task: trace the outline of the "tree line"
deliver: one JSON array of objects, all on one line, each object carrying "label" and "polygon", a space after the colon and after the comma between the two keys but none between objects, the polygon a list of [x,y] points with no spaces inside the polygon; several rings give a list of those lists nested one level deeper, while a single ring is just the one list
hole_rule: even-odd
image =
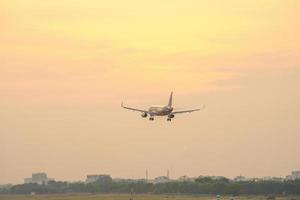
[{"label": "tree line", "polygon": [[279,195],[300,194],[300,179],[280,182],[278,181],[249,181],[233,182],[226,178],[222,178],[217,180],[207,177],[199,177],[193,182],[179,182],[175,181],[171,182],[155,184],[144,181],[136,182],[115,182],[112,180],[100,180],[90,183],[77,182],[73,183],[60,181],[51,181],[46,184],[40,185],[35,183],[14,185],[8,188],[0,189],[0,193],[11,194],[29,194],[33,192],[37,194],[48,194],[71,193],[129,193],[133,190],[136,193],[163,194],[206,194],[217,195],[215,194],[224,195]]}]

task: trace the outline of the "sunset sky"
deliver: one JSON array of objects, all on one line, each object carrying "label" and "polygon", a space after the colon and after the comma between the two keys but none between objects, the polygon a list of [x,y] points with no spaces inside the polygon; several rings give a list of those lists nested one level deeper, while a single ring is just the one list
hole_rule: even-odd
[{"label": "sunset sky", "polygon": [[[58,180],[84,180],[87,174],[108,173],[114,177],[143,178],[147,168],[150,178],[166,174],[166,170],[170,168],[171,179],[180,176],[218,175],[233,177],[241,174],[248,177],[273,176],[286,176],[293,170],[300,170],[299,150],[300,140],[300,0],[294,0],[142,0],[0,0],[0,183],[20,183],[33,172],[44,172]],[[151,104],[166,104],[170,91],[174,91],[174,107],[193,108],[206,104],[206,110],[191,114],[179,115],[170,123],[164,118],[156,118],[154,122],[141,118],[140,114],[121,109],[119,104],[123,100],[126,105],[146,108]]]}]

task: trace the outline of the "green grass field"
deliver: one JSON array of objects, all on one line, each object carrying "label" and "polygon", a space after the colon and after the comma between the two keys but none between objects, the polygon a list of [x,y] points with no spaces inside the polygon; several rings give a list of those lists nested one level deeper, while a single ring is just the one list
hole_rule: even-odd
[{"label": "green grass field", "polygon": [[[71,195],[32,195],[34,196],[26,195],[0,195],[0,200],[128,200],[130,199],[130,195],[98,195],[100,194],[95,195],[81,194],[73,194]],[[170,195],[134,195],[133,198],[135,200],[216,200],[217,198],[213,196],[192,196]],[[245,196],[235,197],[233,198],[229,196],[225,196],[218,198],[221,200],[232,200],[230,199],[239,200],[266,200],[267,198],[263,196]],[[300,197],[290,196],[286,197],[276,197],[276,200],[300,200]]]}]

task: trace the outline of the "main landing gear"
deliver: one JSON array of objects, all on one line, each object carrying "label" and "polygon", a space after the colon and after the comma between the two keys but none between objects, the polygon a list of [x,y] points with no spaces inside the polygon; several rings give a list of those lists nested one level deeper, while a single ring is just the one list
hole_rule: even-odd
[{"label": "main landing gear", "polygon": [[167,121],[171,121],[171,118],[167,118]]},{"label": "main landing gear", "polygon": [[153,119],[155,118],[151,116],[149,119],[151,121],[155,120]]}]

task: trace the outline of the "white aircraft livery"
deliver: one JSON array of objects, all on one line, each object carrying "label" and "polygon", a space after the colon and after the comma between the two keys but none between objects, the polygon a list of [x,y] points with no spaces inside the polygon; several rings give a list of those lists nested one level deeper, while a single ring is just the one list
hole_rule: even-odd
[{"label": "white aircraft livery", "polygon": [[[144,118],[146,118],[149,114],[149,120],[153,121],[154,120],[154,116],[167,116],[167,121],[171,121],[171,119],[175,117],[175,114],[188,113],[190,113],[196,111],[200,111],[201,109],[182,110],[178,111],[174,111],[174,109],[172,106],[173,92],[171,92],[169,99],[168,105],[164,106],[150,106],[148,110],[144,110],[130,107],[124,106],[122,101],[121,106],[122,108],[134,111],[137,111],[143,113],[140,115]],[[201,107],[204,108],[204,107],[205,106]]]}]

